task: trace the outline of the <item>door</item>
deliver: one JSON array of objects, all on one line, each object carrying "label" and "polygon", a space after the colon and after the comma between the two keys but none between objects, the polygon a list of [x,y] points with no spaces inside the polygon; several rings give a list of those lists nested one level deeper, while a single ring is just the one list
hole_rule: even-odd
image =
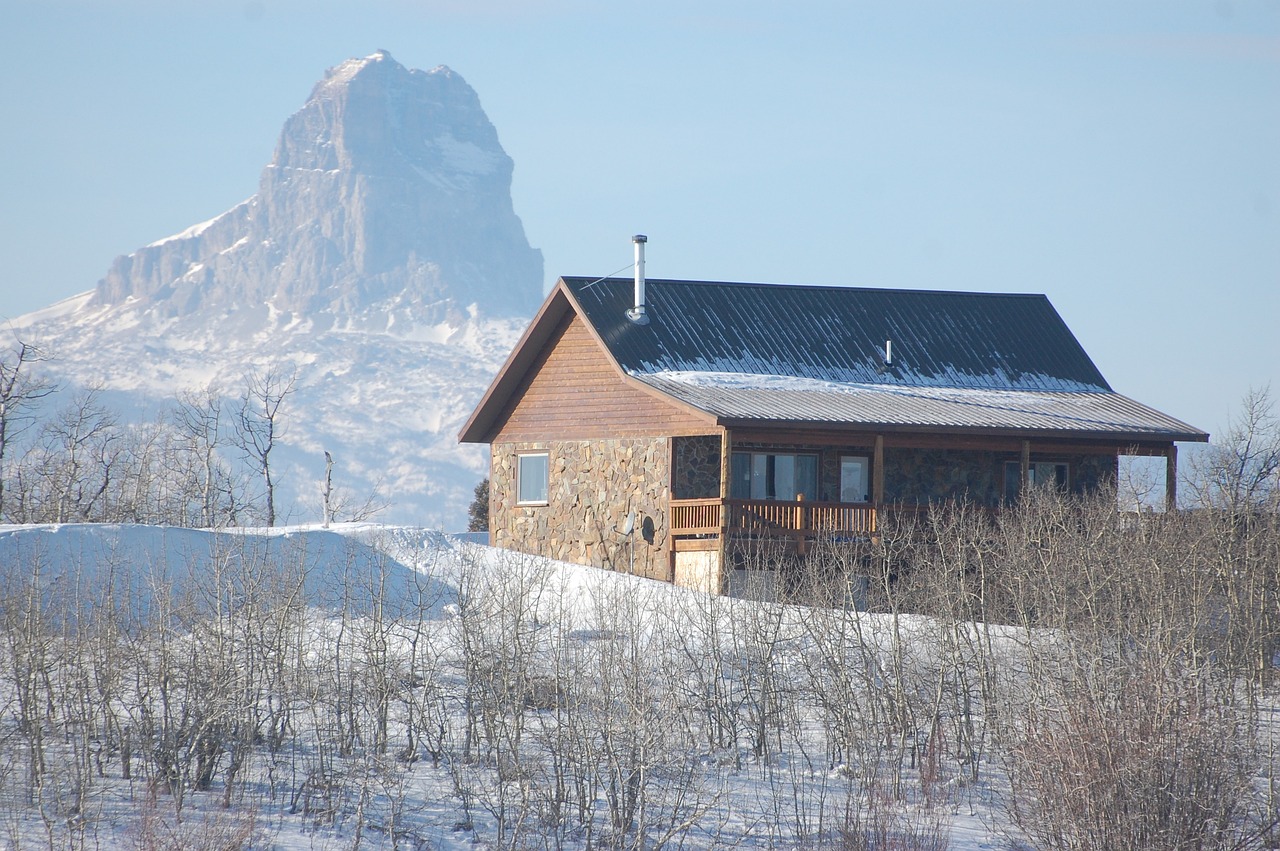
[{"label": "door", "polygon": [[869,501],[868,477],[869,463],[868,458],[864,456],[842,456],[840,464],[840,501],[847,503],[864,503]]}]

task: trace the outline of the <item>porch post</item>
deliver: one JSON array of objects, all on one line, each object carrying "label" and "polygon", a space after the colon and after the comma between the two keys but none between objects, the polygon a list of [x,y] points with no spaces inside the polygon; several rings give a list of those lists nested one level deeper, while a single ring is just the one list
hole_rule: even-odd
[{"label": "porch post", "polygon": [[721,594],[727,594],[729,590],[727,564],[727,543],[729,523],[729,505],[728,501],[731,485],[732,465],[731,461],[732,447],[731,431],[724,427],[722,434],[722,443],[720,479],[720,529],[718,545],[719,549],[719,581]]},{"label": "porch post", "polygon": [[1166,483],[1165,506],[1167,512],[1177,511],[1177,445],[1172,443],[1166,451]]},{"label": "porch post", "polygon": [[873,506],[878,509],[882,506],[884,495],[884,438],[883,434],[876,434],[873,453],[872,488],[872,494]]},{"label": "porch post", "polygon": [[1025,493],[1028,488],[1030,479],[1030,440],[1023,440],[1021,448],[1020,469],[1020,492]]}]

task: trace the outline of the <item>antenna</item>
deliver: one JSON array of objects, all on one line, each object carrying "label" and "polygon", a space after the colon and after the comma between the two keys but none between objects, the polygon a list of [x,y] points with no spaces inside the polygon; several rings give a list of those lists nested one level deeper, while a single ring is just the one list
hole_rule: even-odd
[{"label": "antenna", "polygon": [[634,510],[628,513],[628,514],[620,531],[623,536],[629,536],[633,533],[636,519]]}]

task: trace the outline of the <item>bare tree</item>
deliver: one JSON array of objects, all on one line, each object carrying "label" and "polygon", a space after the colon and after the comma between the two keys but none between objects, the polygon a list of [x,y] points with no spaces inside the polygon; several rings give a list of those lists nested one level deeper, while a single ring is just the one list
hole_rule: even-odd
[{"label": "bare tree", "polygon": [[199,489],[199,524],[208,527],[217,525],[219,495],[222,490],[230,491],[230,475],[224,468],[218,454],[219,447],[224,444],[222,399],[210,385],[199,391],[186,391],[180,394],[172,414],[172,421],[185,450],[194,463],[192,471],[195,486]]},{"label": "bare tree", "polygon": [[31,365],[45,358],[39,347],[18,339],[6,354],[0,355],[0,518],[4,518],[5,458],[11,443],[31,425],[29,410],[36,402],[52,393],[56,389],[53,383],[32,373]]},{"label": "bare tree", "polygon": [[273,472],[271,464],[271,455],[283,433],[281,411],[285,399],[294,391],[297,370],[291,368],[287,373],[271,368],[264,372],[253,371],[245,378],[245,386],[235,424],[236,444],[257,474],[262,476],[265,489],[266,509],[266,526],[274,526],[276,521]]},{"label": "bare tree", "polygon": [[1230,419],[1223,436],[1199,455],[1192,457],[1190,486],[1201,504],[1238,514],[1273,505],[1280,496],[1280,419],[1268,386],[1260,389],[1251,389],[1242,401],[1239,413]]},{"label": "bare tree", "polygon": [[103,505],[118,469],[120,435],[115,415],[101,402],[101,390],[91,388],[80,392],[41,429],[40,445],[23,459],[25,470],[20,481],[25,522],[88,520],[104,519]]}]

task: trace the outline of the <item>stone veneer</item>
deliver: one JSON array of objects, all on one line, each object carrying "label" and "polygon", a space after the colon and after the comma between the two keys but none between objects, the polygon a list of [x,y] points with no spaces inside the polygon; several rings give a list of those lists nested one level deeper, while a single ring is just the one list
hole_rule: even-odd
[{"label": "stone veneer", "polygon": [[1020,456],[987,451],[904,449],[885,448],[884,498],[886,503],[921,503],[950,500],[968,500],[978,505],[995,506],[1002,502],[1003,462]]},{"label": "stone veneer", "polygon": [[[626,572],[631,572],[657,579],[670,579],[667,512],[669,502],[670,452],[667,438],[638,438],[493,444],[491,451],[490,534],[492,545],[570,562]],[[516,505],[517,453],[547,451],[549,458],[548,504],[544,505]],[[635,529],[630,537],[620,533],[630,512],[635,511]]]},{"label": "stone veneer", "polygon": [[672,437],[672,453],[674,460],[674,469],[672,478],[673,496],[677,500],[718,498],[720,494],[721,462],[721,448],[722,438],[718,435]]},{"label": "stone veneer", "polygon": [[[884,454],[885,468],[885,502],[891,504],[900,502],[908,504],[950,500],[969,500],[978,505],[995,507],[1002,503],[1004,466],[1005,462],[1020,462],[1020,456],[1006,452],[948,450],[886,449]],[[1085,454],[1042,455],[1033,451],[1032,461],[1062,461],[1069,464],[1072,494],[1085,494],[1115,480],[1118,460],[1112,455]]]}]

